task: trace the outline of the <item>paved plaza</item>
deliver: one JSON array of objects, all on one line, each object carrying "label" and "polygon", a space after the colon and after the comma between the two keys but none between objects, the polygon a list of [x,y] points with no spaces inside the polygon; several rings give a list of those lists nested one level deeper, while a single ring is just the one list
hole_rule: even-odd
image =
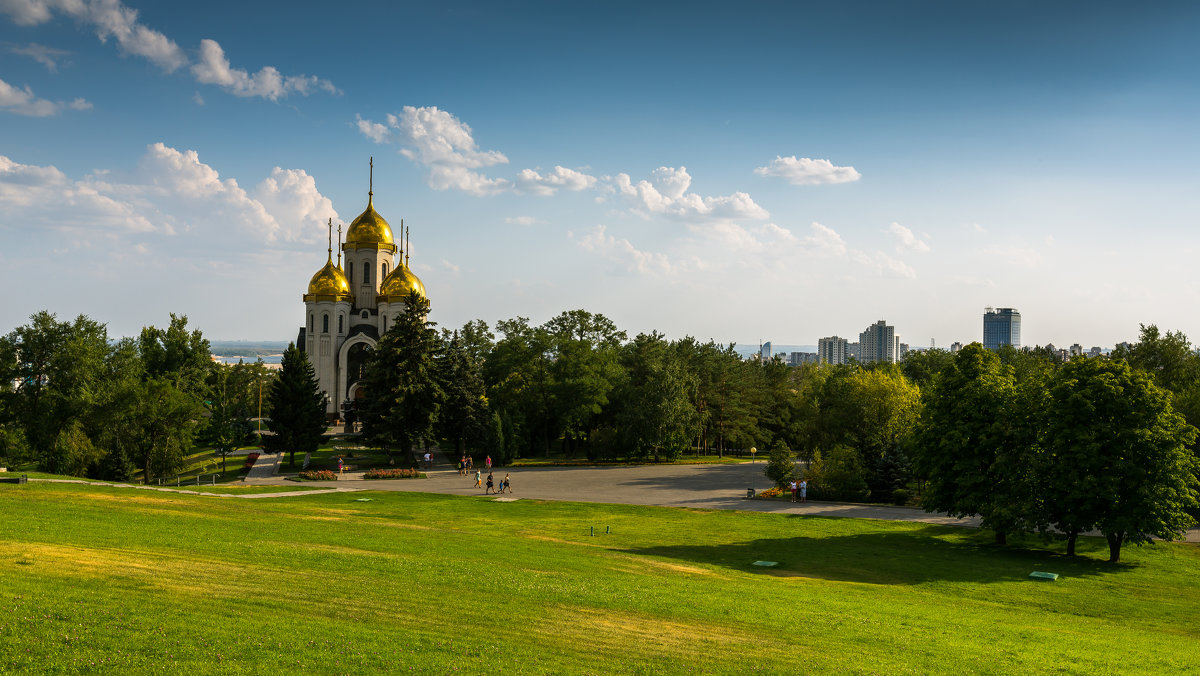
[{"label": "paved plaza", "polygon": [[[792,503],[786,500],[746,500],[747,489],[764,490],[771,485],[762,472],[766,462],[750,463],[676,465],[590,466],[519,468],[497,468],[494,475],[497,481],[510,473],[513,491],[505,497],[550,500],[663,506],[688,508],[740,510],[792,514],[908,521],[969,527],[978,527],[979,518],[959,518],[927,513],[917,508],[828,502]],[[484,497],[484,489],[474,488],[474,472],[464,478],[448,463],[443,462],[426,471],[429,478],[421,480],[362,480],[360,472],[347,472],[337,484],[337,490],[381,490],[434,493]],[[279,476],[268,478],[247,478],[246,484],[276,485],[294,484]],[[1200,542],[1200,528],[1189,530],[1187,542]],[[269,494],[273,497],[286,497],[295,493]]]}]

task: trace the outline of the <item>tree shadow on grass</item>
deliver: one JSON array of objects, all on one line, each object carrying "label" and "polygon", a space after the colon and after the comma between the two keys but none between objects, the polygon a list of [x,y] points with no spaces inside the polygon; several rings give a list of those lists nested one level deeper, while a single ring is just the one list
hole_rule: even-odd
[{"label": "tree shadow on grass", "polygon": [[[870,584],[905,585],[938,581],[988,583],[1028,580],[1032,570],[1054,572],[1065,578],[1091,577],[1124,572],[1137,566],[1129,563],[1110,564],[1095,554],[1087,555],[1087,544],[1081,540],[1082,556],[1069,557],[1042,547],[1035,536],[1006,546],[991,545],[992,533],[944,526],[926,525],[909,530],[890,532],[873,532],[828,536],[794,536],[715,545],[677,545],[624,550],[633,554],[655,556],[779,577],[805,577]],[[755,561],[775,561],[775,567],[754,566]],[[787,519],[805,520],[813,517],[794,515]]]}]

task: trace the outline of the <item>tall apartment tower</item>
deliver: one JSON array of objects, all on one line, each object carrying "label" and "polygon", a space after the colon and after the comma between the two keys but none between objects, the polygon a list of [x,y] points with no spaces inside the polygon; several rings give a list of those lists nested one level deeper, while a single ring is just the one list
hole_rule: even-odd
[{"label": "tall apartment tower", "polygon": [[835,335],[833,336],[819,339],[818,346],[818,358],[821,363],[838,364],[846,364],[850,356],[848,339],[839,337]]},{"label": "tall apartment tower", "polygon": [[985,311],[983,318],[983,344],[986,349],[997,350],[1003,345],[1008,345],[1019,349],[1021,345],[1020,337],[1021,319],[1020,313],[1012,308],[998,308],[994,309],[989,307]]},{"label": "tall apartment tower", "polygon": [[864,363],[883,362],[897,363],[899,355],[899,337],[895,335],[894,327],[886,324],[882,319],[867,327],[859,336],[859,361]]}]

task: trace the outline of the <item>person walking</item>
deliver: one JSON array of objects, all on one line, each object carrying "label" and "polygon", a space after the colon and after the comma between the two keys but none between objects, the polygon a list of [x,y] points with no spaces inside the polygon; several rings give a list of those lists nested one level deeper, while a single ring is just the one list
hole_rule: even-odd
[{"label": "person walking", "polygon": [[494,482],[492,473],[489,472],[486,481],[486,486],[485,495],[489,493],[495,493]]},{"label": "person walking", "polygon": [[511,489],[510,476],[507,472],[502,482],[503,491],[507,493],[511,493]]},{"label": "person walking", "polygon": [[794,479],[790,482],[791,502],[793,503],[797,503],[798,487],[797,483]]},{"label": "person walking", "polygon": [[470,454],[466,458],[467,465],[467,469],[468,473],[472,468],[473,470],[473,458]]},{"label": "person walking", "polygon": [[481,471],[477,471],[476,474],[474,487],[477,488],[482,487],[482,478]]},{"label": "person walking", "polygon": [[491,458],[490,454],[486,456],[485,465],[489,472],[491,472],[493,463]]}]

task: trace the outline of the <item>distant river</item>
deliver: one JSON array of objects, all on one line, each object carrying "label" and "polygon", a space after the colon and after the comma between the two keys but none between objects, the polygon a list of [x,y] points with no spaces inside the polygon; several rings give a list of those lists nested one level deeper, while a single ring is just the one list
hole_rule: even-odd
[{"label": "distant river", "polygon": [[[214,361],[224,364],[237,364],[240,360],[248,364],[254,363],[258,357],[252,356],[214,356]],[[262,361],[266,364],[277,364],[281,363],[282,357],[281,353],[274,355],[262,355]]]}]

